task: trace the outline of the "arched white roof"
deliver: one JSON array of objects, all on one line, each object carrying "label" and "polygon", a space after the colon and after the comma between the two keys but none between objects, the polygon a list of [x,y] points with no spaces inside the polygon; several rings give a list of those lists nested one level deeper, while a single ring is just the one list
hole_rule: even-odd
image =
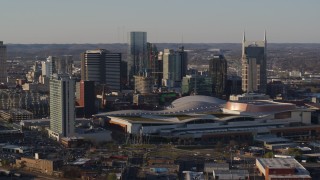
[{"label": "arched white roof", "polygon": [[194,104],[194,103],[198,104],[198,105],[203,103],[205,105],[209,104],[216,105],[220,105],[225,104],[225,101],[214,97],[208,96],[199,95],[196,95],[192,96],[187,96],[177,99],[176,100],[172,102],[172,106],[176,108],[178,107],[185,106],[187,104]]},{"label": "arched white roof", "polygon": [[97,116],[129,116],[136,116],[158,114],[162,115],[169,114],[181,114],[198,113],[210,111],[220,111],[221,106],[226,103],[225,102],[224,100],[219,99],[209,96],[196,95],[194,96],[188,96],[180,98],[172,102],[172,106],[167,109],[158,111],[138,110],[125,110],[115,111],[104,113],[97,114]]}]

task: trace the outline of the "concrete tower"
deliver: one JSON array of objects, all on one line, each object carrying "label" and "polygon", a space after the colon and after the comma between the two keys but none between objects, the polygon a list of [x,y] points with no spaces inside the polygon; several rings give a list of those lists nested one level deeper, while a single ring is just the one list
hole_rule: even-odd
[{"label": "concrete tower", "polygon": [[267,47],[266,32],[265,32],[263,41],[246,41],[245,32],[243,36],[242,47],[242,90],[245,92],[253,92],[266,93],[267,79],[266,65],[267,57],[266,53],[267,51]]},{"label": "concrete tower", "polygon": [[56,74],[51,77],[50,82],[50,136],[55,137],[58,141],[62,137],[68,137],[74,135],[75,111],[75,82],[68,74],[56,75]]}]

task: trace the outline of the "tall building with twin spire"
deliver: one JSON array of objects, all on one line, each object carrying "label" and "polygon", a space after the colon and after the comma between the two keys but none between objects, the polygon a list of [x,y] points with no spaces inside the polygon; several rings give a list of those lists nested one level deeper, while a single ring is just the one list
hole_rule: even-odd
[{"label": "tall building with twin spire", "polygon": [[266,31],[264,35],[264,40],[260,41],[246,41],[245,32],[243,36],[242,47],[242,88],[243,92],[247,93],[252,92],[266,93],[267,79],[266,63],[267,59],[267,48]]},{"label": "tall building with twin spire", "polygon": [[7,51],[6,47],[3,43],[3,41],[0,41],[0,83],[6,83],[7,81],[7,66],[6,62],[7,58]]}]

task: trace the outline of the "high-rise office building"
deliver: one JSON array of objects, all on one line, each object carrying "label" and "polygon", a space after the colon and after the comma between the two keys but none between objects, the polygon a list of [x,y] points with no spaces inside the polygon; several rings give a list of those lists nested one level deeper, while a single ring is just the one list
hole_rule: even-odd
[{"label": "high-rise office building", "polygon": [[161,86],[162,74],[162,56],[159,60],[159,52],[156,46],[157,45],[155,45],[151,43],[147,43],[147,59],[148,65],[146,73],[150,76],[154,78],[156,84],[159,88]]},{"label": "high-rise office building", "polygon": [[225,93],[226,92],[227,74],[227,62],[224,56],[220,50],[219,52],[215,52],[215,53],[212,59],[209,60],[209,68],[208,73],[211,78],[212,78],[212,94],[213,96],[221,98]]},{"label": "high-rise office building", "polygon": [[175,80],[173,74],[174,76],[175,70],[175,60],[174,50],[166,49],[164,49],[163,56],[163,74],[162,85],[165,86],[170,87],[174,87],[174,82]]},{"label": "high-rise office building", "polygon": [[184,46],[182,46],[178,49],[177,53],[179,54],[181,62],[181,79],[187,75],[188,65],[188,55],[186,51],[184,50]]},{"label": "high-rise office building", "polygon": [[128,73],[127,75],[128,71],[128,65],[127,61],[121,61],[121,69],[120,67],[121,71],[121,76],[120,83],[121,81],[120,85],[121,83],[121,89],[126,89],[128,84],[128,78],[127,80],[128,76]]},{"label": "high-rise office building", "polygon": [[157,65],[159,64],[157,64],[158,58],[158,51],[156,45],[151,43],[147,43],[147,59],[146,68],[151,71],[153,71],[151,72],[157,71],[158,67]]},{"label": "high-rise office building", "polygon": [[230,95],[236,95],[243,94],[242,87],[242,80],[240,76],[229,76],[227,81],[226,90],[226,99],[229,99]]},{"label": "high-rise office building", "polygon": [[77,82],[77,93],[76,91],[77,100],[79,104],[80,107],[83,107],[83,113],[84,117],[89,118],[94,114],[97,113],[97,108],[95,103],[96,99],[95,94],[95,86],[94,81],[85,81],[81,80],[80,82]]},{"label": "high-rise office building", "polygon": [[3,41],[0,41],[0,83],[6,83],[7,81],[7,62],[6,64],[7,56],[7,51],[6,47],[3,43]]},{"label": "high-rise office building", "polygon": [[66,137],[74,135],[75,117],[75,80],[71,79],[69,75],[65,74],[58,75],[56,74],[51,77],[50,82],[50,126],[51,136],[56,137],[58,141],[62,137]]},{"label": "high-rise office building", "polygon": [[164,86],[171,87],[176,87],[179,83],[179,86],[181,82],[184,75],[185,76],[186,75],[187,67],[187,54],[182,48],[177,51],[172,50],[168,49],[164,49],[163,56],[163,78],[162,83]]},{"label": "high-rise office building", "polygon": [[143,72],[147,67],[148,66],[147,57],[147,33],[145,32],[130,32],[129,38],[128,57],[128,75],[129,75],[128,79],[131,85],[132,84],[134,80],[133,76]]},{"label": "high-rise office building", "polygon": [[66,73],[67,74],[72,75],[73,67],[73,56],[71,55],[64,55],[58,59],[56,64],[57,72],[58,74],[62,74]]},{"label": "high-rise office building", "polygon": [[84,53],[82,54],[81,59],[81,80],[89,81],[93,81],[97,84],[106,85],[107,88],[112,91],[120,91],[121,89],[121,60],[122,58],[121,53],[112,53],[104,49],[100,49],[98,50],[88,50]]},{"label": "high-rise office building", "polygon": [[182,85],[181,89],[182,91],[182,95],[192,95],[190,94],[198,95],[202,95],[211,96],[212,94],[212,80],[209,76],[197,75],[186,75],[182,80]]},{"label": "high-rise office building", "polygon": [[150,77],[140,76],[134,76],[135,80],[135,87],[134,89],[136,93],[145,94],[147,94],[152,93],[153,89],[154,82],[154,78],[149,76]]},{"label": "high-rise office building", "polygon": [[264,35],[264,40],[262,41],[246,41],[245,34],[243,35],[242,48],[242,90],[245,92],[255,92],[266,93],[267,79],[266,65],[267,55],[266,56],[267,51],[267,47],[266,32]]},{"label": "high-rise office building", "polygon": [[58,58],[54,56],[49,56],[46,61],[42,61],[41,64],[42,62],[42,76],[46,76],[46,77],[50,78],[53,74],[58,73],[57,70],[57,65],[56,67],[58,59]]},{"label": "high-rise office building", "polygon": [[59,58],[54,56],[49,56],[46,61],[42,61],[42,76],[45,76],[50,78],[53,74],[57,73],[58,74],[67,74],[72,75],[73,65],[73,56],[71,55],[65,55]]}]

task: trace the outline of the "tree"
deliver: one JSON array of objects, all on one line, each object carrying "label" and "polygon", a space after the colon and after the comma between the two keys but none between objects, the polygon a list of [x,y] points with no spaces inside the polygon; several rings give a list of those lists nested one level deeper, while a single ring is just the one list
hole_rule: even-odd
[{"label": "tree", "polygon": [[262,157],[267,158],[273,158],[274,156],[273,152],[269,152],[265,153],[266,154]]},{"label": "tree", "polygon": [[289,148],[288,151],[288,155],[290,155],[296,157],[300,157],[302,154],[301,150],[297,148]]},{"label": "tree", "polygon": [[1,161],[1,165],[3,166],[5,166],[9,165],[9,161],[5,159],[4,159],[2,160]]}]

